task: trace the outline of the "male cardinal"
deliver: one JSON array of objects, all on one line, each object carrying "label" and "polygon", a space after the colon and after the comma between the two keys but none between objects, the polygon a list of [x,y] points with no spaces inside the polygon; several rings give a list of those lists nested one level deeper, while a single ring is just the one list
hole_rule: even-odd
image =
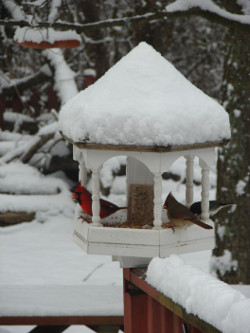
[{"label": "male cardinal", "polygon": [[[217,200],[211,200],[213,201],[209,201],[209,216],[213,216],[214,215],[221,209],[235,204],[231,203],[222,203],[215,201]],[[190,211],[196,215],[196,216],[200,216],[201,214],[201,201],[193,203],[190,207]]]},{"label": "male cardinal", "polygon": [[174,197],[171,192],[170,192],[167,198],[163,207],[167,209],[167,214],[170,221],[173,225],[174,226],[183,226],[192,224],[192,223],[197,225],[205,229],[213,229],[213,227],[197,219],[197,217],[185,206],[177,201]]},{"label": "male cardinal", "polygon": [[[76,192],[72,194],[72,199],[76,199],[77,201],[80,205],[83,211],[89,215],[92,216],[92,194],[88,191],[81,184],[81,182],[79,182],[77,187],[75,191]],[[101,199],[100,200],[100,218],[104,218],[109,216],[116,212],[117,211],[122,209],[126,209],[128,207],[119,207],[116,205],[108,201]]]}]

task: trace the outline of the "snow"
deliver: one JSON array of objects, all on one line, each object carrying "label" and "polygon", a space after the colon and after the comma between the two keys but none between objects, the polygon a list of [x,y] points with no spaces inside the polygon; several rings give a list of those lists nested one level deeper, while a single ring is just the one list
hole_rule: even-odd
[{"label": "snow", "polygon": [[76,40],[80,41],[80,37],[74,30],[58,31],[57,31],[52,28],[36,28],[22,27],[18,27],[15,32],[14,39],[16,42],[21,43],[25,41],[30,41],[40,44],[43,40],[52,44],[56,41],[61,40]]},{"label": "snow", "polygon": [[242,6],[242,10],[244,14],[250,14],[250,1],[248,0],[239,0],[235,1],[241,6]]},{"label": "snow", "polygon": [[[119,314],[123,314],[122,289],[122,271],[119,266],[118,262],[113,262],[109,256],[86,255],[72,240],[73,228],[72,222],[75,204],[71,198],[70,185],[60,173],[43,176],[33,167],[14,162],[7,165],[3,164],[0,168],[1,188],[6,187],[9,191],[15,187],[21,195],[1,195],[1,202],[2,208],[37,210],[36,218],[31,222],[8,227],[0,229],[0,313],[8,315],[58,315]],[[172,292],[170,296],[176,301],[183,302],[187,309],[193,313],[197,310],[200,317],[208,320],[212,325],[223,325],[225,333],[241,332],[248,333],[249,304],[250,290],[248,286],[238,286],[230,287],[217,280],[209,274],[209,263],[211,256],[211,250],[162,259],[154,258],[149,267],[148,279],[151,273],[151,285],[153,279],[157,279],[155,287],[165,293],[165,289]],[[112,177],[113,171],[118,170],[120,164],[124,164],[124,158],[118,158],[107,161],[101,176],[104,183],[108,183],[111,187],[111,195],[107,198],[115,203],[124,199],[125,177]],[[185,185],[171,180],[163,181],[163,201],[170,189],[181,202],[185,192]],[[184,171],[185,160],[181,158],[171,166],[171,171],[180,174],[182,180],[185,176]],[[23,333],[21,327],[0,327],[0,332]],[[199,200],[201,187],[194,185],[194,200]],[[196,158],[194,164],[194,175],[198,180],[200,171]],[[216,177],[211,176],[213,188],[209,196],[214,199],[215,191]],[[6,139],[14,138],[18,139],[19,135],[4,132],[2,137]],[[77,332],[78,327],[73,326],[65,332]],[[58,187],[61,193],[53,193]],[[22,195],[24,191],[30,194]],[[53,126],[45,131],[52,130]]]},{"label": "snow", "polygon": [[[14,2],[11,0],[5,0],[3,3],[5,7],[11,14],[14,19],[20,21],[24,20],[24,21],[28,19],[24,14],[20,6],[19,6]],[[30,15],[28,18],[31,18]]]},{"label": "snow", "polygon": [[[250,15],[243,15],[233,14],[223,9],[218,6],[211,0],[176,0],[176,1],[166,6],[166,8],[165,8],[167,12],[184,11],[188,10],[192,8],[197,7],[201,9],[202,10],[211,12],[228,19],[234,21],[244,24],[250,24]],[[249,8],[250,8],[248,0],[238,0],[240,5],[242,5],[243,9],[246,14],[249,14]]]},{"label": "snow", "polygon": [[218,280],[214,277],[198,268],[189,265],[180,257],[176,255],[172,255],[168,258],[163,259],[157,258],[152,259],[148,267],[146,280],[150,284],[177,303],[184,307],[186,311],[193,314],[206,321],[224,333],[249,333],[250,321],[250,299],[248,299],[241,293],[225,283]]},{"label": "snow", "polygon": [[88,68],[84,70],[84,75],[89,76],[97,77],[96,76],[96,71],[94,69]]},{"label": "snow", "polygon": [[236,192],[238,196],[242,195],[244,194],[244,190],[247,184],[245,180],[239,180],[236,185]]},{"label": "snow", "polygon": [[18,121],[23,122],[23,121],[30,122],[35,122],[33,121],[35,120],[30,117],[26,115],[19,113],[17,113],[5,111],[3,115],[5,121],[14,122],[14,121]]},{"label": "snow", "polygon": [[241,111],[236,109],[233,111],[235,118],[239,118],[241,115]]},{"label": "snow", "polygon": [[49,18],[48,16],[48,21],[52,23],[55,22],[59,15],[58,10],[59,7],[60,9],[61,3],[63,1],[59,0],[52,0],[51,2],[50,9]]},{"label": "snow", "polygon": [[[34,168],[28,165],[25,165],[19,162],[0,165],[0,185],[1,191],[0,212],[12,211],[17,212],[21,211],[30,212],[36,212],[36,218],[42,222],[46,221],[49,217],[59,215],[57,214],[62,214],[68,217],[72,216],[74,211],[74,203],[71,199],[71,193],[69,190],[69,185],[65,183],[62,179],[59,179],[54,176],[43,176]],[[4,193],[16,193],[21,195],[2,194]]]},{"label": "snow", "polygon": [[105,73],[103,77],[68,101],[62,108],[60,112],[59,127],[66,136],[76,142],[85,140],[89,143],[137,145],[157,146],[180,145],[218,141],[230,138],[230,128],[228,115],[222,106],[193,85],[164,58],[147,43],[142,42]]},{"label": "snow", "polygon": [[222,276],[227,272],[229,272],[232,270],[236,270],[238,265],[238,263],[236,260],[232,260],[232,255],[230,251],[228,250],[224,250],[224,252],[222,256],[218,257],[212,257],[210,261],[210,270],[211,272],[215,272],[218,270]]},{"label": "snow", "polygon": [[25,165],[19,162],[9,164],[0,166],[0,186],[2,194],[3,193],[28,194],[56,194],[60,191],[60,187],[65,186],[64,183],[59,180],[57,180],[53,177],[45,177],[40,174],[38,170],[28,165]]},{"label": "snow", "polygon": [[63,105],[67,100],[68,100],[77,94],[78,91],[77,86],[74,79],[75,75],[75,74],[70,68],[64,58],[62,50],[58,49],[48,49],[43,51],[44,54],[55,68],[55,73],[54,77],[55,83],[54,87],[57,91],[60,99]]},{"label": "snow", "polygon": [[[108,285],[106,286],[92,285],[87,284],[87,288],[84,288],[84,284],[74,285],[56,285],[19,285],[6,285],[2,291],[1,289],[0,304],[0,312],[2,316],[30,316],[34,315],[34,308],[36,316],[91,316],[96,315],[105,316],[112,315],[123,316],[123,309],[122,286],[116,286]],[[11,294],[15,294],[15,305],[10,298],[10,297]],[[24,298],[25,300],[25,307],[24,304]]]}]

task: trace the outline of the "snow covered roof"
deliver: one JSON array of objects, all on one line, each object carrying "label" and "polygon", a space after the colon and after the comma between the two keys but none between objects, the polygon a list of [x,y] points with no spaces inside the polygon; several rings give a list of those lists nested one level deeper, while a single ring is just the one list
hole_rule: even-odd
[{"label": "snow covered roof", "polygon": [[201,144],[201,146],[218,144],[230,138],[230,131],[229,116],[223,107],[192,84],[171,64],[148,44],[142,42],[112,67],[95,83],[72,98],[61,108],[59,126],[62,134],[74,143],[112,145],[163,147],[186,146]]}]

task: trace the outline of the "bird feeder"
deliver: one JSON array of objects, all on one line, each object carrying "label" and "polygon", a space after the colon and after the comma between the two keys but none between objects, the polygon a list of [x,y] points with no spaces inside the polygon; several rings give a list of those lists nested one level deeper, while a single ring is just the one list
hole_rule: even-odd
[{"label": "bird feeder", "polygon": [[[179,157],[186,158],[186,190],[184,194],[188,208],[193,203],[193,173],[194,157],[198,157],[202,175],[202,187],[201,198],[202,214],[201,219],[212,226],[214,224],[209,218],[209,169],[215,162],[215,147],[225,144],[230,138],[230,128],[228,115],[221,106],[189,82],[164,58],[150,46],[143,41],[107,72],[102,78],[67,102],[61,110],[59,124],[62,135],[73,144],[74,159],[79,162],[79,180],[86,187],[87,176],[86,169],[92,170],[92,222],[86,222],[81,217],[81,208],[77,204],[74,222],[74,239],[86,253],[112,255],[120,258],[121,267],[129,267],[144,265],[154,256],[165,257],[174,253],[183,253],[214,248],[214,230],[205,230],[195,225],[187,228],[179,228],[174,231],[170,228],[164,228],[162,223],[167,213],[163,211],[162,190],[162,176]],[[105,227],[100,216],[99,172],[104,162],[113,157],[125,154],[127,162],[127,219],[126,228]]]},{"label": "bird feeder", "polygon": [[80,46],[80,36],[76,32],[72,30],[62,31],[57,31],[52,28],[41,28],[19,27],[16,31],[14,36],[14,40],[20,45],[24,47],[36,49],[60,48],[74,48]]}]

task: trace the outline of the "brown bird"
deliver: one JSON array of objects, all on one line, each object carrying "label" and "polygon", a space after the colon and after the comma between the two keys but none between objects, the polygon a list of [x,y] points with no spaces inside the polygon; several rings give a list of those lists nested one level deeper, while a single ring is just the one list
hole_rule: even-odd
[{"label": "brown bird", "polygon": [[177,201],[174,197],[171,192],[170,192],[167,198],[163,207],[167,210],[167,214],[170,221],[173,226],[173,228],[176,226],[187,226],[193,224],[195,224],[205,229],[213,229],[213,227],[197,219],[197,217],[185,206]]}]

